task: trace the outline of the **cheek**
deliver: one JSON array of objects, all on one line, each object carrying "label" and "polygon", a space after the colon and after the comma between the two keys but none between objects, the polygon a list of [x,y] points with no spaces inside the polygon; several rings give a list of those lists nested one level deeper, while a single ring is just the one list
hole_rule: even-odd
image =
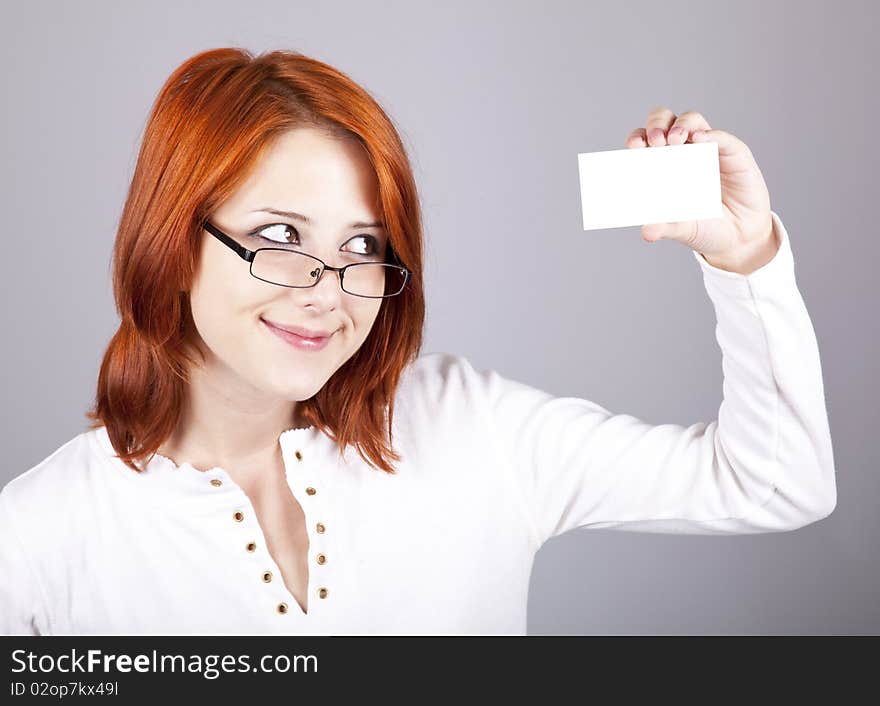
[{"label": "cheek", "polygon": [[190,301],[194,326],[206,347],[220,358],[226,358],[231,348],[235,347],[236,336],[228,314],[228,308],[224,300],[210,295],[209,291],[192,289]]},{"label": "cheek", "polygon": [[241,329],[242,325],[252,325],[253,313],[259,305],[258,292],[252,292],[254,288],[248,280],[258,283],[248,274],[246,262],[242,268],[232,268],[227,263],[215,262],[195,278],[190,293],[190,303],[194,324],[205,344],[217,354],[242,348],[244,340]]},{"label": "cheek", "polygon": [[371,300],[365,299],[363,304],[354,309],[351,314],[355,326],[356,338],[359,344],[365,340],[371,331],[382,305],[383,300],[379,299]]}]

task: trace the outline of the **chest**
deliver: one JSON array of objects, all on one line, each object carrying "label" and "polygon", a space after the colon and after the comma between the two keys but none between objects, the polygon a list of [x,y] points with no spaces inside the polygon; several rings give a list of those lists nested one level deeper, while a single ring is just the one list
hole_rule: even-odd
[{"label": "chest", "polygon": [[[218,487],[204,479],[197,502],[145,504],[139,493],[127,491],[109,501],[75,506],[80,512],[66,540],[44,565],[55,579],[47,588],[54,632],[81,634],[318,634],[324,631],[359,634],[433,632],[516,632],[523,623],[531,556],[520,508],[505,493],[511,484],[495,483],[471,470],[466,476],[450,463],[427,476],[430,466],[419,468],[423,475],[366,473],[328,479],[321,464],[296,466],[280,484],[255,490],[227,479]],[[284,615],[275,610],[283,601],[289,607]],[[268,583],[262,578],[268,569],[274,574]]]},{"label": "chest", "polygon": [[308,561],[309,549],[309,539],[306,527],[306,518],[301,506],[286,484],[279,484],[270,489],[250,493],[249,495],[266,543],[268,551],[281,572],[281,576],[272,576],[264,575],[264,579],[283,581],[289,592],[294,596],[303,612],[307,612],[309,573]]}]

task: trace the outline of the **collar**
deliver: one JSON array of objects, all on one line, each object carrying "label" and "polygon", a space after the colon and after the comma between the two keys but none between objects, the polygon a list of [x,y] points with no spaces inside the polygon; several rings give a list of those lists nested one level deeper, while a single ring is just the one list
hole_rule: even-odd
[{"label": "collar", "polygon": [[[138,491],[164,505],[171,501],[193,502],[214,508],[219,504],[232,506],[240,504],[243,491],[222,467],[216,466],[206,470],[197,469],[187,461],[177,465],[170,459],[157,453],[150,457],[142,471],[136,472],[123,463],[113,448],[105,426],[88,431],[94,449],[116,474],[137,487]],[[279,439],[288,482],[295,478],[307,478],[329,480],[329,471],[338,460],[332,457],[338,453],[334,441],[313,426],[287,429],[280,434]]]}]

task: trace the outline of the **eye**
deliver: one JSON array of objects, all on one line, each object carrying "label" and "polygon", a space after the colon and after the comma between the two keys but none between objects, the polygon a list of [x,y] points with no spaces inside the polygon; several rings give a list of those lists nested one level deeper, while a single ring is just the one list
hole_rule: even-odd
[{"label": "eye", "polygon": [[359,239],[369,244],[366,252],[356,252],[356,254],[371,256],[377,255],[379,251],[379,244],[377,240],[374,236],[366,235],[358,235],[351,239],[349,243],[353,242],[357,243]]},{"label": "eye", "polygon": [[[250,238],[275,244],[288,245],[300,245],[298,233],[294,227],[285,223],[278,223],[259,227],[247,234]],[[370,257],[378,255],[381,249],[378,239],[371,235],[359,235],[350,239],[347,243],[354,243],[354,249],[349,251],[355,254]],[[366,250],[364,247],[363,242],[367,243]]]},{"label": "eye", "polygon": [[[247,234],[251,237],[279,244],[296,244],[296,242],[292,241],[285,235],[285,231],[290,231],[296,235],[296,229],[291,225],[282,223],[278,223],[261,227]],[[268,238],[265,234],[269,234],[272,236]]]}]

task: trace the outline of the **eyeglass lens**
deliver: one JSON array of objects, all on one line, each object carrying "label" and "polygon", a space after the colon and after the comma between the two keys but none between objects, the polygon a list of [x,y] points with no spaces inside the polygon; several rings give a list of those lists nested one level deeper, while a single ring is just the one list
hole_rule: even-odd
[{"label": "eyeglass lens", "polygon": [[[273,249],[260,249],[251,263],[251,273],[257,278],[279,285],[295,287],[308,287],[313,285],[319,276],[321,269],[321,263],[311,256],[291,250]],[[353,264],[345,270],[343,278],[343,290],[354,295],[368,297],[380,297],[396,295],[403,289],[406,279],[404,270],[392,264],[375,262]]]}]

